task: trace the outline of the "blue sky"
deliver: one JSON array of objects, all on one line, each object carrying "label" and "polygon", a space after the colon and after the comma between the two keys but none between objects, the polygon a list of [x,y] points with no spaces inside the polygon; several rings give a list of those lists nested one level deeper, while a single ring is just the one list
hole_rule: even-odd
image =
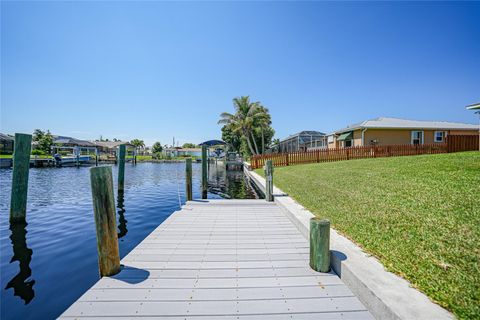
[{"label": "blue sky", "polygon": [[463,107],[480,100],[480,3],[374,2],[200,2],[1,2],[1,132],[31,132],[36,128],[49,129],[54,133],[88,139],[102,137],[123,139],[142,138],[149,144],[158,141],[169,144],[174,136],[182,142],[197,142],[220,137],[220,127],[216,123],[221,112],[232,111],[231,98],[247,94],[270,109],[277,138],[281,138],[300,130],[331,131],[359,121],[382,116],[475,123],[477,118]]}]

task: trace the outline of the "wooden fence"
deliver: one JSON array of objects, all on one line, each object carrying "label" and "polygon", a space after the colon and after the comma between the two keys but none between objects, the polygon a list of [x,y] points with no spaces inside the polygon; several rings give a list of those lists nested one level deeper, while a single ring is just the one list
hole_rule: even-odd
[{"label": "wooden fence", "polygon": [[447,138],[447,152],[472,151],[479,150],[480,148],[479,139],[479,135],[448,135]]},{"label": "wooden fence", "polygon": [[453,136],[448,136],[446,143],[441,143],[417,145],[413,145],[409,144],[405,145],[367,146],[363,146],[347,148],[326,149],[283,153],[266,154],[253,156],[250,161],[252,169],[260,168],[264,166],[266,160],[272,160],[274,166],[286,166],[294,164],[316,163],[368,158],[387,157],[416,155],[427,154],[437,154],[451,152],[479,150],[479,136]]}]

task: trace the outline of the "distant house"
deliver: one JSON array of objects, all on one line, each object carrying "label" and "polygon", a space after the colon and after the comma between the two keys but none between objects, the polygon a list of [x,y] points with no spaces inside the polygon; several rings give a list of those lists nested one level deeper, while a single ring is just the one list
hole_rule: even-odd
[{"label": "distant house", "polygon": [[303,131],[293,134],[284,139],[280,141],[278,148],[279,148],[279,152],[287,152],[304,151],[308,149],[313,149],[317,148],[319,149],[327,147],[326,140],[326,134],[321,132],[315,131]]},{"label": "distant house", "polygon": [[162,152],[165,156],[176,157],[201,157],[202,149],[200,148],[187,148],[173,147],[175,148],[169,147],[171,148],[164,148]]},{"label": "distant house", "polygon": [[327,138],[328,144],[328,148],[336,148],[375,145],[424,144],[443,143],[448,135],[474,135],[478,134],[479,126],[472,124],[449,122],[408,120],[396,118],[381,117],[376,119],[368,120],[355,124],[329,134]]},{"label": "distant house", "polygon": [[0,133],[0,154],[13,154],[14,144],[14,137],[13,137],[9,135]]},{"label": "distant house", "polygon": [[117,151],[118,146],[123,145],[123,144],[127,146],[127,148],[134,148],[135,146],[128,142],[124,141],[93,141],[95,142],[91,142],[97,147],[98,152],[101,154],[116,154],[116,149]]}]

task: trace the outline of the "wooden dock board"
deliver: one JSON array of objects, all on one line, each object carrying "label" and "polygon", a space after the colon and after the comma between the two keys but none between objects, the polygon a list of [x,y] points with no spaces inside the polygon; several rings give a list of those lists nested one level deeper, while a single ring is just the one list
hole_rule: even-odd
[{"label": "wooden dock board", "polygon": [[181,210],[173,214],[122,260],[123,270],[116,276],[102,278],[60,316],[65,319],[76,318],[97,319],[101,318],[186,319],[373,319],[369,312],[334,273],[318,273],[309,268],[309,251],[308,242],[275,204],[260,200],[204,200],[188,202]]}]

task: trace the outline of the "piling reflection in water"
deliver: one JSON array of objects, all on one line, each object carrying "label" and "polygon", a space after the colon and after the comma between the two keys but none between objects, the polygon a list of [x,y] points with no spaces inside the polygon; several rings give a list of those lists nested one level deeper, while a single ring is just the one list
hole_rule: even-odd
[{"label": "piling reflection in water", "polygon": [[118,230],[119,228],[118,237],[119,239],[123,237],[128,233],[127,224],[128,220],[126,220],[125,215],[126,209],[125,211],[124,200],[124,191],[122,190],[118,190],[117,200],[117,204],[119,219]]},{"label": "piling reflection in water", "polygon": [[208,173],[208,191],[211,193],[216,194],[224,198],[231,199],[229,198],[238,199],[255,199],[263,197],[262,195],[249,180],[245,175],[242,170],[226,170],[225,162],[214,162],[210,163]]},{"label": "piling reflection in water", "polygon": [[11,279],[6,285],[5,290],[13,288],[15,296],[18,296],[27,304],[31,302],[35,295],[33,288],[35,280],[29,279],[32,274],[32,271],[30,267],[30,263],[32,258],[33,250],[27,247],[26,238],[26,229],[27,223],[16,223],[10,225],[11,235],[10,237],[13,249],[13,255],[10,261],[12,263],[18,260],[20,270],[18,274]]}]

